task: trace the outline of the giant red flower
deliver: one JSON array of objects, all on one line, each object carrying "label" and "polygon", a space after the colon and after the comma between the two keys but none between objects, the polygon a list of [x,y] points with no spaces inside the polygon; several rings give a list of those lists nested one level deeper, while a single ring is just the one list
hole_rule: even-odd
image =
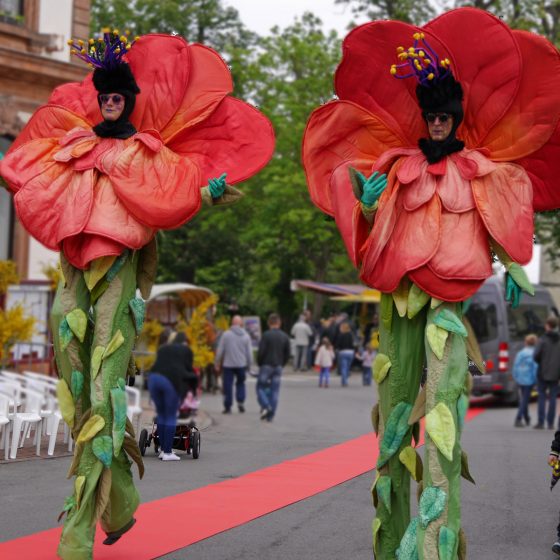
[{"label": "giant red flower", "polygon": [[215,51],[199,44],[188,44],[183,38],[163,35],[146,35],[133,45],[126,58],[141,90],[130,120],[139,132],[126,140],[97,137],[91,128],[102,120],[91,75],[82,82],[63,85],[54,91],[47,104],[35,113],[0,164],[0,172],[14,193],[15,206],[19,218],[28,231],[48,248],[63,251],[71,263],[83,269],[96,257],[120,254],[124,248],[139,249],[149,242],[156,230],[178,227],[194,216],[201,205],[201,189],[210,178],[227,171],[228,184],[235,184],[247,179],[264,167],[273,153],[274,135],[269,121],[253,107],[229,95],[232,91],[231,75],[225,63]]},{"label": "giant red flower", "polygon": [[[303,143],[303,158],[312,201],[325,213],[334,216],[352,260],[359,267],[362,280],[386,293],[395,290],[405,274],[434,297],[455,302],[469,297],[491,273],[489,238],[501,245],[515,262],[526,264],[532,253],[533,211],[560,207],[560,190],[556,185],[560,171],[560,102],[560,55],[546,39],[525,31],[513,31],[489,13],[471,8],[460,8],[446,13],[421,28],[397,21],[375,21],[352,30],[343,43],[343,59],[336,72],[335,86],[338,99],[315,110],[308,123]],[[435,52],[451,60],[453,73],[464,89],[464,119],[457,134],[465,143],[465,149],[431,166],[417,147],[419,139],[428,135],[415,94],[416,80],[396,80],[389,72],[397,46],[410,44],[413,35],[421,30]],[[388,187],[382,196],[371,232],[353,195],[348,172],[350,165],[368,175],[376,169],[388,172]]]}]

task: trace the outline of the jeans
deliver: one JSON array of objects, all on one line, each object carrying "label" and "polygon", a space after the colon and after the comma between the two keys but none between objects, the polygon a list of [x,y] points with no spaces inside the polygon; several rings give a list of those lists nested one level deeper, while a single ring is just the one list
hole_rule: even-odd
[{"label": "jeans", "polygon": [[308,347],[306,344],[305,346],[301,345],[297,345],[296,348],[295,365],[295,369],[302,369],[307,368],[307,351]]},{"label": "jeans", "polygon": [[319,384],[320,388],[323,384],[323,380],[324,382],[325,387],[328,387],[329,383],[330,371],[330,367],[321,367],[320,371],[319,380]]},{"label": "jeans", "polygon": [[[553,427],[556,413],[556,401],[558,393],[558,381],[544,381],[538,378],[537,382],[538,394],[538,425],[544,425],[546,415],[548,427]],[[547,392],[548,394],[548,414],[546,414],[546,408]]]},{"label": "jeans", "polygon": [[345,349],[347,350],[342,350],[338,353],[339,367],[341,378],[341,382],[342,386],[347,386],[351,365],[353,361],[354,357],[354,351],[349,349]]},{"label": "jeans", "polygon": [[362,368],[363,378],[363,385],[365,386],[369,386],[371,385],[372,377],[372,370],[371,366],[367,366],[369,367],[364,367]]},{"label": "jeans", "polygon": [[528,425],[530,421],[528,410],[530,398],[533,385],[519,385],[518,387],[520,396],[518,413],[516,419],[518,421],[525,420]]},{"label": "jeans", "polygon": [[180,401],[179,396],[170,380],[166,377],[158,373],[150,373],[148,380],[148,387],[150,396],[156,407],[157,415],[157,431],[161,447],[164,453],[171,453],[176,427],[176,422]]},{"label": "jeans", "polygon": [[256,389],[258,402],[261,408],[269,411],[269,419],[274,418],[278,403],[282,371],[282,366],[276,366],[262,365],[260,369],[257,381]]},{"label": "jeans", "polygon": [[225,410],[230,410],[233,403],[233,383],[235,378],[236,390],[236,400],[238,404],[243,404],[246,397],[245,383],[246,377],[246,367],[238,368],[231,368],[223,367],[223,382],[224,404]]}]

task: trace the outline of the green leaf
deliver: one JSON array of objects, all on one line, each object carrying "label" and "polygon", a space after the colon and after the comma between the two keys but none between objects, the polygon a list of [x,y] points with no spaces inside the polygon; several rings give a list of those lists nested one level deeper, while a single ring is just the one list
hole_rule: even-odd
[{"label": "green leaf", "polygon": [[59,335],[60,345],[61,351],[65,351],[72,339],[74,335],[70,327],[66,318],[64,318],[61,322],[59,326]]},{"label": "green leaf", "polygon": [[447,500],[447,494],[441,489],[434,486],[430,486],[424,490],[421,496],[419,504],[419,514],[420,522],[423,528],[427,528],[430,522],[437,520],[443,512],[445,508]]},{"label": "green leaf", "polygon": [[474,330],[467,317],[465,315],[462,320],[467,332],[466,347],[467,354],[469,358],[473,361],[478,369],[482,374],[486,373],[486,368],[484,362],[476,336]]},{"label": "green leaf", "polygon": [[444,301],[433,297],[431,299],[430,307],[433,311],[433,309],[437,309],[443,302]]},{"label": "green leaf", "polygon": [[529,294],[534,296],[535,292],[534,287],[529,280],[524,269],[518,264],[513,262],[507,268],[508,272],[519,287],[524,291]]},{"label": "green leaf", "polygon": [[64,379],[60,379],[56,387],[56,391],[58,399],[60,411],[64,420],[71,428],[74,426],[75,416],[75,406],[72,394],[65,380]]},{"label": "green leaf", "polygon": [[137,465],[140,479],[142,479],[144,474],[144,466],[142,456],[139,449],[138,442],[131,437],[125,436],[124,441],[122,447],[128,455]]},{"label": "green leaf", "polygon": [[469,405],[469,399],[463,392],[459,398],[457,404],[457,414],[459,429],[462,430],[464,425],[464,422]]},{"label": "green leaf", "polygon": [[374,379],[378,385],[381,384],[387,375],[391,366],[391,362],[388,356],[382,353],[378,353],[374,361],[373,366],[373,375]]},{"label": "green leaf", "polygon": [[75,481],[75,491],[77,508],[79,509],[80,508],[80,504],[86,480],[85,476],[81,475],[83,476],[78,476]]},{"label": "green leaf", "polygon": [[477,484],[476,483],[472,476],[470,472],[468,461],[468,457],[466,452],[462,450],[461,457],[461,476],[466,480],[467,480],[473,484]]},{"label": "green leaf", "polygon": [[392,293],[393,299],[398,312],[399,316],[403,318],[407,315],[407,309],[409,289],[409,283],[407,278],[403,278],[400,283],[396,290]]},{"label": "green leaf", "polygon": [[126,384],[124,379],[123,378],[119,378],[117,381],[117,383],[118,387],[124,391],[125,391]]},{"label": "green leaf", "polygon": [[71,390],[73,397],[75,401],[79,398],[82,393],[84,382],[84,378],[83,374],[79,371],[73,370],[71,374]]},{"label": "green leaf", "polygon": [[95,436],[102,430],[105,425],[105,421],[103,417],[97,414],[90,417],[84,425],[77,439],[77,443],[84,443],[90,440]]},{"label": "green leaf", "polygon": [[374,552],[377,557],[379,531],[381,527],[381,520],[377,517],[373,520],[372,524],[373,546]]},{"label": "green leaf", "polygon": [[445,526],[441,526],[439,533],[439,544],[438,548],[439,556],[439,560],[455,560],[456,558],[455,549],[457,537],[454,531]]},{"label": "green leaf", "polygon": [[110,391],[113,411],[113,431],[114,455],[117,456],[120,452],[124,440],[127,415],[127,403],[126,392],[119,388],[115,388]]},{"label": "green leaf", "polygon": [[95,437],[92,443],[92,449],[95,456],[102,462],[105,467],[109,468],[111,465],[113,453],[113,445],[111,437],[106,435]]},{"label": "green leaf", "polygon": [[91,299],[92,305],[96,303],[99,298],[103,295],[109,286],[109,282],[105,281],[107,280],[102,280],[101,282],[97,283],[93,289],[91,291]]},{"label": "green leaf", "polygon": [[102,278],[103,278],[114,263],[116,258],[115,256],[106,256],[95,259],[91,262],[88,270],[83,273],[87,288],[91,292]]},{"label": "green leaf", "polygon": [[103,353],[102,359],[105,359],[115,352],[124,342],[124,338],[120,329],[113,335],[111,340],[105,349]]},{"label": "green leaf", "polygon": [[75,336],[83,343],[87,327],[87,315],[81,308],[77,308],[72,311],[66,315],[66,320],[69,327]]},{"label": "green leaf", "polygon": [[386,464],[389,459],[396,453],[400,446],[405,435],[409,429],[408,420],[412,407],[411,405],[405,402],[400,402],[392,410],[385,427],[384,437],[380,446],[380,451],[377,463],[377,469]]},{"label": "green leaf", "polygon": [[426,391],[423,386],[418,394],[411,413],[409,420],[409,425],[412,425],[418,422],[425,416],[426,412]]},{"label": "green leaf", "polygon": [[410,473],[413,478],[416,482],[422,480],[423,474],[423,466],[422,461],[416,450],[413,447],[409,446],[404,448],[399,455],[399,459],[407,469]]},{"label": "green leaf", "polygon": [[407,314],[409,319],[413,318],[424,308],[427,303],[431,298],[430,296],[415,284],[413,283],[408,294],[408,307]]},{"label": "green leaf", "polygon": [[107,508],[110,498],[110,494],[112,482],[112,473],[111,469],[105,468],[102,472],[96,493],[94,515],[93,517],[94,523],[100,519]]},{"label": "green leaf", "polygon": [[129,305],[133,315],[136,334],[138,337],[141,333],[144,322],[145,314],[145,303],[143,299],[139,298],[134,298],[130,300]]},{"label": "green leaf", "polygon": [[374,430],[376,435],[378,434],[379,430],[379,414],[380,416],[379,407],[379,403],[377,403],[373,408],[372,406],[371,416],[372,426]]},{"label": "green leaf", "polygon": [[393,297],[387,294],[382,294],[380,307],[381,309],[381,318],[383,325],[387,331],[391,330],[392,323],[393,303]]},{"label": "green leaf", "polygon": [[396,558],[399,560],[418,560],[417,540],[418,518],[412,518],[401,540],[400,545],[396,552]]},{"label": "green leaf", "polygon": [[454,420],[452,414],[445,403],[440,402],[426,415],[426,430],[432,440],[444,457],[451,461],[453,456],[453,451],[456,439],[456,433]]},{"label": "green leaf", "polygon": [[446,330],[446,331],[454,333],[467,338],[467,331],[463,323],[459,317],[449,309],[444,308],[434,317],[434,323],[439,327]]},{"label": "green leaf", "polygon": [[109,269],[106,274],[106,278],[109,283],[113,281],[120,271],[124,265],[129,255],[128,249],[127,249],[118,257],[117,257],[115,261]]},{"label": "green leaf", "polygon": [[434,324],[428,324],[426,331],[426,336],[430,347],[432,351],[436,356],[440,360],[442,360],[444,353],[445,345],[448,335],[448,331],[439,327]]},{"label": "green leaf", "polygon": [[378,496],[381,501],[390,514],[391,512],[391,478],[388,476],[380,476],[376,486]]},{"label": "green leaf", "polygon": [[461,310],[463,315],[464,316],[468,311],[472,302],[472,298],[468,298],[462,302]]},{"label": "green leaf", "polygon": [[376,509],[378,506],[378,496],[376,488],[380,475],[379,471],[376,471],[376,475],[373,483],[370,489],[372,496],[373,504]]},{"label": "green leaf", "polygon": [[103,357],[105,351],[105,347],[101,346],[96,346],[93,352],[91,359],[91,375],[94,380],[97,376],[100,370]]}]

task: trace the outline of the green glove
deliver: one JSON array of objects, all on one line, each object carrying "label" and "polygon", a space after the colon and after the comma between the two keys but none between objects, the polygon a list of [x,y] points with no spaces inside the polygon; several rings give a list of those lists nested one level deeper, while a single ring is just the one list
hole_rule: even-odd
[{"label": "green glove", "polygon": [[223,173],[219,178],[209,179],[208,183],[208,187],[212,198],[214,199],[218,198],[222,196],[225,190],[226,184],[226,173]]},{"label": "green glove", "polygon": [[513,278],[511,274],[507,273],[506,276],[506,301],[511,301],[512,308],[517,308],[519,304],[522,291],[522,289]]},{"label": "green glove", "polygon": [[360,171],[357,174],[358,179],[361,183],[363,190],[361,201],[366,207],[372,207],[376,203],[387,186],[387,178],[385,174],[379,174],[379,172],[375,172],[367,179]]}]

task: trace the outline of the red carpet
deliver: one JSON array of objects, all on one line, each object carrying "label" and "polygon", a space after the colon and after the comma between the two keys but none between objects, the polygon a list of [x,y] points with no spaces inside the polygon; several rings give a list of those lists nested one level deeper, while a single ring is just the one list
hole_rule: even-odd
[{"label": "red carpet", "polygon": [[[98,529],[94,556],[95,560],[149,560],[166,554],[250,521],[334,487],[369,471],[375,467],[378,451],[375,435],[368,434],[341,444],[232,479],[173,496],[142,504],[136,515],[137,523],[131,534],[126,536],[118,543],[110,547],[101,545],[104,534]],[[5,542],[0,544],[0,559],[5,560],[50,560],[56,558],[56,550],[61,530],[57,528]],[[470,409],[467,415],[467,422],[482,413],[484,409]]]}]

